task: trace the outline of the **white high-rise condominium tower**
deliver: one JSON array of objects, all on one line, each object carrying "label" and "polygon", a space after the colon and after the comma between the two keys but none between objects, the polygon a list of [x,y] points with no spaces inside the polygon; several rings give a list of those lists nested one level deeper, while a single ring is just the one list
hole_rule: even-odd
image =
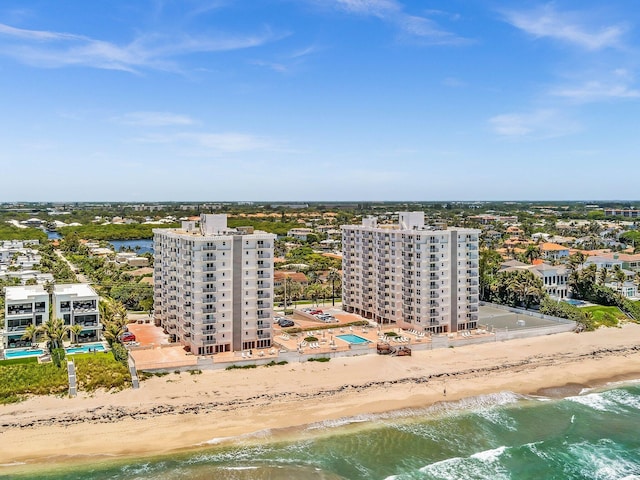
[{"label": "white high-rise condominium tower", "polygon": [[181,229],[154,229],[154,276],[155,320],[177,341],[188,347],[193,354],[201,355],[270,347],[272,340],[271,320],[273,316],[273,254],[275,235],[263,232],[255,232],[249,227],[234,229],[227,228],[227,219],[224,215],[201,215],[199,227],[195,222],[183,222]]},{"label": "white high-rise condominium tower", "polygon": [[456,332],[478,327],[479,279],[478,230],[460,229],[434,230],[424,225],[424,212],[400,212],[398,225],[378,225],[375,217],[364,218],[361,225],[342,225],[343,263],[343,308],[381,323],[394,323],[403,328],[412,328],[434,333]]}]

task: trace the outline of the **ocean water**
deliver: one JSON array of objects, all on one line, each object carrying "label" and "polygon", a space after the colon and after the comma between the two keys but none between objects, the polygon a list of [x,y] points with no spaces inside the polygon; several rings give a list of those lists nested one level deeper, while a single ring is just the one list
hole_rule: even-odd
[{"label": "ocean water", "polygon": [[599,479],[640,479],[640,383],[627,383],[564,398],[528,397],[507,392],[436,405],[422,410],[401,411],[375,416],[365,416],[311,425],[288,431],[265,431],[235,439],[212,439],[206,446],[172,455],[136,459],[102,458],[87,459],[79,456],[76,463],[65,463],[50,467],[24,466],[25,471],[0,471],[0,478],[77,479],[119,479],[123,480],[164,479],[202,480],[206,479],[259,480],[302,479],[384,479],[388,480],[421,479]]}]

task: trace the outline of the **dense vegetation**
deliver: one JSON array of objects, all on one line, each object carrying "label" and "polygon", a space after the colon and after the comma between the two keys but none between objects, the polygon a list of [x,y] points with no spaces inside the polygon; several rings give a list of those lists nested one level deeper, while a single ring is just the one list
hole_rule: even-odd
[{"label": "dense vegetation", "polygon": [[42,242],[47,242],[47,234],[43,230],[35,228],[19,228],[2,222],[0,225],[0,240],[29,240],[36,239]]},{"label": "dense vegetation", "polygon": [[297,228],[301,226],[299,223],[295,222],[280,221],[275,219],[266,220],[260,219],[240,217],[229,217],[227,223],[228,227],[233,228],[244,226],[251,226],[255,229],[283,236],[287,235],[288,231],[293,228]]},{"label": "dense vegetation", "polygon": [[13,403],[21,400],[27,395],[44,395],[65,393],[68,388],[68,381],[66,369],[56,367],[53,363],[43,364],[36,363],[5,365],[4,362],[0,362],[0,404]]},{"label": "dense vegetation", "polygon": [[[66,368],[59,368],[54,363],[38,364],[35,358],[25,359],[0,361],[0,404],[12,403],[23,400],[27,395],[40,395],[65,394],[68,390],[68,380]],[[73,359],[76,364],[76,371],[79,390],[90,392],[102,388],[108,390],[124,388],[130,384],[130,378],[127,367],[116,361],[111,354],[96,353],[90,354],[73,355]]]},{"label": "dense vegetation", "polygon": [[[142,282],[142,276],[133,276],[129,273],[133,268],[126,265],[116,264],[105,257],[91,256],[86,246],[80,243],[76,233],[72,233],[61,242],[61,248],[69,260],[85,275],[94,282],[96,288],[101,295],[110,297],[123,304],[128,310],[143,311],[150,311],[153,307],[153,289],[152,285]],[[143,254],[149,258],[151,266],[154,258],[149,254]]]},{"label": "dense vegetation", "polygon": [[79,389],[90,392],[102,388],[108,390],[117,390],[122,389],[130,385],[131,379],[127,365],[119,361],[111,353],[93,353],[95,354],[76,355],[74,358],[76,365],[76,372],[78,385]]}]

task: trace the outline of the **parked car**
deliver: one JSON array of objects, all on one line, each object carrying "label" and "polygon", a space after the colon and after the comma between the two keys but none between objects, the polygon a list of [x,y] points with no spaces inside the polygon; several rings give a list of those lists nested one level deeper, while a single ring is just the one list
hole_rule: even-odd
[{"label": "parked car", "polygon": [[281,327],[292,327],[296,324],[294,322],[285,318],[281,318],[278,322],[278,325]]},{"label": "parked car", "polygon": [[319,309],[314,309],[309,312],[312,315],[318,315],[323,314],[323,311]]},{"label": "parked car", "polygon": [[135,342],[136,340],[136,338],[134,334],[130,332],[126,331],[128,332],[124,332],[120,337],[120,341],[124,343],[131,342]]}]

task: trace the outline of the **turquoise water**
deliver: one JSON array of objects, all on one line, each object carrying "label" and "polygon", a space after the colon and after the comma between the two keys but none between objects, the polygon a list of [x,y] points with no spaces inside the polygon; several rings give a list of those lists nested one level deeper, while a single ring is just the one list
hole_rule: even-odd
[{"label": "turquoise water", "polygon": [[7,349],[3,352],[6,359],[22,358],[42,355],[44,353],[42,349],[20,348],[15,349]]},{"label": "turquoise water", "polygon": [[370,341],[365,338],[352,334],[346,334],[344,335],[339,335],[335,338],[338,338],[349,343],[356,344],[372,343]]},{"label": "turquoise water", "polygon": [[89,353],[89,350],[101,352],[105,351],[104,345],[100,343],[94,343],[92,344],[88,344],[82,345],[75,347],[70,347],[65,349],[67,354]]},{"label": "turquoise water", "polygon": [[[0,467],[0,478],[24,479],[28,478],[77,480],[220,479],[280,480],[285,479],[385,479],[389,480],[438,479],[544,480],[553,479],[632,480],[640,477],[640,385],[632,384],[561,399],[521,396],[510,393],[495,394],[435,406],[421,410],[401,411],[384,415],[360,417],[310,425],[295,431],[277,432],[265,430],[254,435],[235,439],[231,444],[216,443],[200,450],[161,457],[134,459],[98,459],[83,466],[63,466],[44,472],[4,475]],[[211,425],[212,438],[217,426]]]},{"label": "turquoise water", "polygon": [[[25,348],[21,349],[15,349],[5,350],[5,359],[11,359],[29,357],[42,355],[45,352],[41,349],[36,349]],[[96,343],[92,344],[87,344],[76,347],[70,347],[65,349],[67,354],[88,353],[90,349],[100,352],[106,351],[104,345],[100,343]]]}]

